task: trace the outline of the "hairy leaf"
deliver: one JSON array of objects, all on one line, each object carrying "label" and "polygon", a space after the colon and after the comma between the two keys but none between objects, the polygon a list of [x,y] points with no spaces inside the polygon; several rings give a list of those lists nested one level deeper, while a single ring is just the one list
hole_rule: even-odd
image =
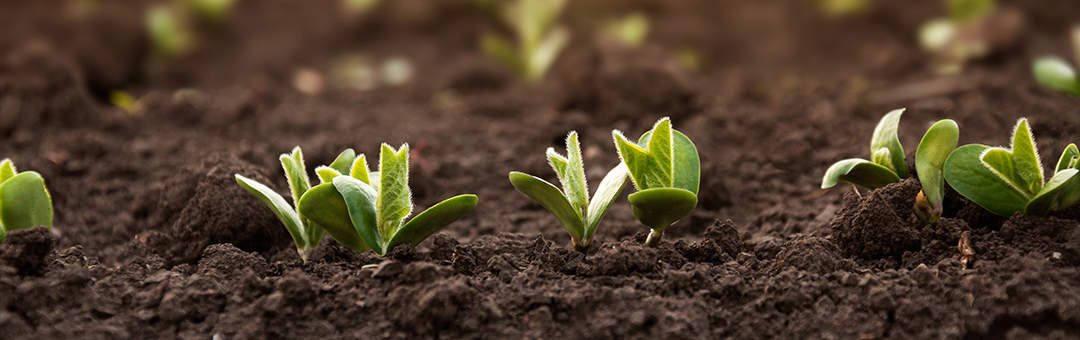
[{"label": "hairy leaf", "polygon": [[561,191],[552,184],[537,177],[519,172],[510,172],[509,178],[514,187],[521,192],[540,203],[541,205],[553,214],[568,233],[572,236],[578,239],[582,239],[585,234],[582,218],[579,213],[566,198],[562,191]]},{"label": "hairy leaf", "polygon": [[372,184],[370,176],[370,172],[368,166],[365,155],[362,154],[355,158],[355,162],[351,165],[350,176],[370,185]]},{"label": "hairy leaf", "polygon": [[1080,96],[1080,78],[1078,78],[1074,68],[1065,61],[1056,57],[1042,57],[1035,61],[1033,67],[1033,72],[1037,81],[1047,87],[1056,90],[1065,92],[1075,96]]},{"label": "hairy leaf", "polygon": [[1053,176],[1046,184],[1041,192],[1029,202],[1025,209],[1025,214],[1039,216],[1045,216],[1051,211],[1056,211],[1071,207],[1080,202],[1080,170],[1076,169],[1064,169]]},{"label": "hairy leaf", "polygon": [[304,232],[303,224],[300,217],[294,209],[282,196],[267,186],[236,173],[235,178],[238,184],[257,198],[267,206],[276,215],[286,228],[292,237],[297,246],[302,247],[308,244],[307,236]]},{"label": "hairy leaf", "polygon": [[354,150],[349,148],[340,153],[335,159],[329,166],[335,170],[340,174],[349,174],[352,166],[356,158],[356,154]]},{"label": "hairy leaf", "polygon": [[411,193],[408,183],[408,165],[409,149],[408,144],[404,144],[396,151],[384,142],[381,149],[380,158],[380,187],[378,191],[377,210],[377,220],[383,236],[386,240],[401,226],[402,220],[409,215],[413,206],[411,199]]},{"label": "hairy leaf", "polygon": [[[346,200],[333,183],[324,183],[311,188],[301,199],[298,206],[299,213],[327,232],[341,245],[358,252],[363,252],[369,249],[368,245],[360,235],[357,228],[353,223]],[[334,179],[348,178],[348,176],[339,176]],[[374,225],[369,229],[375,229]]]},{"label": "hairy leaf", "polygon": [[443,201],[422,212],[403,225],[391,239],[386,250],[392,250],[396,245],[407,243],[415,246],[440,229],[459,219],[467,213],[474,209],[478,201],[477,196],[468,194],[453,197]]},{"label": "hairy leaf", "polygon": [[308,178],[301,150],[298,146],[293,149],[291,154],[283,154],[279,157],[291,190],[293,197],[294,204],[298,204],[298,202],[305,192],[310,189],[310,184]]},{"label": "hairy leaf", "polygon": [[[874,161],[894,171],[898,177],[902,179],[907,177],[907,168],[904,151],[899,139],[897,132],[900,118],[905,109],[898,109],[890,112],[885,115],[876,127],[871,140],[870,151],[875,157]],[[880,163],[877,154],[883,148],[888,150],[889,161],[885,163]]]},{"label": "hairy leaf", "polygon": [[697,195],[687,190],[676,188],[656,188],[639,191],[629,196],[633,214],[641,223],[653,229],[661,230],[673,224],[682,218],[690,214],[697,205]]},{"label": "hairy leaf", "polygon": [[12,177],[17,174],[16,168],[13,163],[10,159],[5,159],[2,161],[0,161],[0,183],[4,182]]},{"label": "hairy leaf", "polygon": [[1006,182],[1020,190],[1029,200],[1042,189],[1043,181],[1043,170],[1034,141],[1030,133],[1026,119],[1021,118],[1014,129],[1012,143],[1009,149],[994,147],[986,149],[981,157],[982,163]]},{"label": "hairy leaf", "polygon": [[600,222],[614,201],[622,191],[629,174],[625,164],[621,163],[614,168],[612,168],[600,183],[594,196],[589,204],[588,209],[584,223],[584,232],[582,238],[587,240],[592,238]]},{"label": "hairy leaf", "polygon": [[943,168],[946,182],[959,193],[992,213],[1002,216],[1011,216],[1013,213],[1023,211],[1029,200],[1029,196],[1020,188],[1007,182],[1000,176],[984,164],[980,157],[991,147],[983,145],[972,144],[959,147],[953,151],[947,159]]},{"label": "hairy leaf", "polygon": [[576,132],[571,132],[566,139],[567,151],[568,157],[564,157],[555,152],[553,148],[547,149],[547,156],[560,181],[565,196],[580,216],[584,217],[585,209],[589,202],[587,185],[581,153]]},{"label": "hairy leaf", "polygon": [[341,176],[342,174],[333,168],[326,166],[320,166],[315,169],[315,171],[320,181],[320,184],[332,182],[332,179],[338,176]]}]

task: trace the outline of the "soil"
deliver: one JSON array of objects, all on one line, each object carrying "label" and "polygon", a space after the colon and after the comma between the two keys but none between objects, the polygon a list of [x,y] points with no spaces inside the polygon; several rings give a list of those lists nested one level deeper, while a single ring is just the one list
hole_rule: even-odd
[{"label": "soil", "polygon": [[[1054,164],[1067,143],[1080,142],[1080,99],[1039,87],[1030,76],[1030,60],[1045,53],[1068,56],[1067,27],[1080,20],[1080,2],[1000,1],[1025,17],[1018,41],[953,77],[938,77],[912,37],[921,21],[944,14],[940,1],[876,2],[871,12],[851,17],[825,18],[807,1],[776,0],[572,1],[565,18],[575,37],[544,82],[531,85],[518,80],[475,47],[482,32],[506,32],[496,20],[469,1],[385,0],[365,16],[343,16],[339,1],[242,1],[221,24],[199,23],[200,45],[190,54],[167,61],[153,54],[141,25],[147,2],[98,2],[92,11],[77,11],[80,1],[8,1],[0,9],[0,155],[44,176],[54,200],[54,228],[12,231],[0,249],[0,339],[260,339],[501,338],[1080,339],[1080,207],[1045,216],[993,216],[952,191],[946,197],[944,218],[936,225],[920,226],[911,209],[919,185],[916,177],[858,196],[848,184],[821,192],[820,178],[832,161],[865,156],[873,125],[889,110],[906,106],[899,133],[910,163],[922,132],[937,119],[952,118],[961,126],[961,143],[1005,144],[1015,120],[1028,116],[1045,164]],[[274,214],[232,181],[237,172],[281,190],[286,187],[276,155],[301,145],[310,168],[328,163],[345,147],[374,156],[380,143],[412,145],[414,201],[423,208],[462,192],[480,196],[477,209],[416,247],[400,246],[384,257],[350,251],[327,238],[304,264]],[[590,184],[618,162],[609,133],[615,128],[637,136],[663,115],[697,143],[703,162],[700,204],[691,216],[667,229],[660,248],[643,247],[645,232],[621,197],[609,211],[588,254],[577,253],[551,213],[513,189],[505,175],[514,169],[554,180],[542,152],[573,130],[580,132]],[[357,52],[376,62],[400,55],[413,62],[416,76],[408,84],[357,91],[330,81],[337,58]],[[598,17],[645,11],[654,27],[645,46],[631,50],[595,35]],[[329,79],[320,95],[303,94],[293,87],[294,75],[303,68]],[[124,90],[140,98],[145,109],[130,114],[107,103],[110,90]],[[976,254],[969,268],[962,267],[955,247],[966,230]],[[692,48],[702,59],[700,71],[679,66],[677,53]]]}]

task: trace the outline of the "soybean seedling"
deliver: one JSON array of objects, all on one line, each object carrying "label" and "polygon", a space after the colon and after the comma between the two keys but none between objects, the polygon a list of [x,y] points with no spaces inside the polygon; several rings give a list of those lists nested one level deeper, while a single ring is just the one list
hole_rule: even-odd
[{"label": "soybean seedling", "polygon": [[614,200],[621,192],[628,175],[627,165],[621,163],[610,171],[601,182],[594,196],[590,201],[577,133],[573,131],[566,137],[567,156],[560,155],[552,148],[548,148],[546,154],[550,164],[555,171],[562,186],[562,190],[540,178],[516,171],[509,174],[509,179],[516,189],[537,201],[554,215],[570,235],[574,246],[577,251],[584,253],[592,243],[597,227]]},{"label": "soybean seedling", "polygon": [[478,200],[475,195],[459,195],[443,201],[420,213],[410,220],[406,220],[412,211],[411,191],[408,185],[409,148],[407,143],[397,150],[384,143],[381,148],[378,172],[369,172],[366,160],[363,155],[358,156],[347,171],[333,167],[321,167],[315,171],[325,183],[314,187],[301,198],[298,204],[301,215],[316,222],[340,243],[364,243],[382,257],[396,246],[407,243],[417,245],[433,233],[462,217],[476,206]]},{"label": "soybean seedling", "polygon": [[1019,211],[1027,215],[1044,216],[1050,212],[1068,208],[1080,202],[1080,165],[1078,161],[1080,154],[1075,144],[1070,144],[1063,152],[1058,162],[1053,176],[1044,184],[1043,170],[1035,142],[1030,132],[1027,118],[1021,118],[1014,129],[1010,148],[992,147],[979,144],[961,146],[951,153],[944,165],[944,175],[947,182],[960,194],[992,213],[1007,217]]},{"label": "soybean seedling", "polygon": [[43,179],[39,173],[33,171],[17,172],[10,159],[4,159],[0,164],[0,242],[4,241],[7,232],[18,229],[26,229],[41,226],[52,227],[53,215],[51,199]]},{"label": "soybean seedling", "polygon": [[[236,173],[235,178],[238,184],[260,200],[277,216],[289,232],[294,241],[298,253],[303,261],[307,262],[310,251],[317,247],[323,237],[326,233],[323,228],[298,213],[294,206],[298,206],[299,199],[311,188],[301,150],[298,145],[288,154],[283,154],[279,157],[293,197],[293,206],[289,205],[283,197],[267,186]],[[355,154],[351,148],[341,153],[331,167],[346,167],[352,165],[350,156]]]},{"label": "soybean seedling", "polygon": [[872,161],[859,158],[846,159],[833,164],[825,173],[821,189],[827,189],[836,185],[839,181],[843,181],[872,190],[896,182],[907,177],[907,167],[903,148],[897,135],[898,123],[904,109],[897,109],[886,114],[877,125],[874,131],[870,147]]},{"label": "soybean seedling", "polygon": [[[1075,68],[1066,61],[1060,58],[1051,56],[1044,56],[1036,60],[1033,65],[1033,72],[1036,80],[1044,86],[1076,96],[1080,96],[1080,79],[1077,75]],[[1074,58],[1076,58],[1076,65],[1080,65],[1080,26],[1075,26],[1072,30],[1072,42],[1074,50]]]},{"label": "soybean seedling", "polygon": [[541,79],[570,40],[570,30],[556,23],[567,0],[518,0],[504,5],[499,10],[500,17],[516,36],[519,44],[515,47],[510,41],[492,34],[485,34],[481,40],[481,47],[484,52],[499,60],[527,81],[537,81]]},{"label": "soybean seedling", "polygon": [[159,56],[165,58],[174,58],[186,54],[192,50],[195,45],[195,34],[182,9],[175,6],[155,5],[148,9],[145,19],[149,35],[154,52]]},{"label": "soybean seedling", "polygon": [[618,130],[613,131],[613,138],[621,160],[628,170],[637,192],[628,196],[633,214],[641,223],[649,227],[651,231],[645,244],[651,247],[657,247],[662,237],[664,229],[690,214],[696,206],[700,177],[700,160],[695,146],[691,140],[682,133],[672,128],[670,119],[665,117],[657,122],[651,130],[643,134],[636,143],[630,141]]},{"label": "soybean seedling", "polygon": [[918,34],[919,41],[924,49],[934,54],[939,73],[958,73],[967,61],[982,58],[990,52],[991,38],[979,27],[997,8],[995,0],[946,0],[948,17],[931,20],[921,25]]},{"label": "soybean seedling", "polygon": [[943,119],[931,126],[923,137],[916,152],[916,160],[915,164],[922,189],[917,195],[914,210],[921,221],[927,224],[935,224],[940,217],[943,211],[944,186],[943,165],[950,154],[957,146],[959,135],[958,125],[952,119]]}]

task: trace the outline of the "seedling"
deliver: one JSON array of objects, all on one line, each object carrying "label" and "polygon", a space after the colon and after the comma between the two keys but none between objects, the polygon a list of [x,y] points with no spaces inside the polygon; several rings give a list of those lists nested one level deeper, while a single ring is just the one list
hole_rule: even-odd
[{"label": "seedling", "polygon": [[979,29],[979,25],[995,11],[997,6],[995,0],[947,0],[948,17],[930,20],[922,25],[918,33],[920,43],[925,50],[935,54],[938,73],[958,73],[967,61],[984,57],[990,52],[991,44],[986,33]]},{"label": "seedling", "polygon": [[236,1],[234,0],[183,0],[190,9],[202,18],[211,22],[220,22],[224,20],[232,9]]},{"label": "seedling", "polygon": [[[279,157],[293,197],[293,206],[289,205],[284,198],[272,189],[265,185],[238,174],[234,175],[237,183],[265,204],[279,219],[289,232],[295,243],[298,253],[303,261],[307,262],[310,251],[317,247],[325,233],[324,229],[298,213],[294,206],[298,206],[298,201],[311,187],[308,178],[302,152],[298,145],[288,154],[283,154]],[[341,166],[339,160],[348,159],[350,155],[354,155],[353,150],[348,149],[340,155],[331,166]]]},{"label": "seedling", "polygon": [[[1075,96],[1080,96],[1080,80],[1073,66],[1066,61],[1060,58],[1051,56],[1044,56],[1036,60],[1033,65],[1033,72],[1037,81],[1046,87],[1068,93]],[[1077,65],[1080,65],[1080,26],[1075,26],[1072,30],[1072,42]]]},{"label": "seedling", "polygon": [[604,25],[603,29],[606,34],[614,38],[625,45],[631,47],[639,47],[645,43],[649,30],[649,22],[647,17],[643,13],[637,12],[628,15],[620,19],[611,20]]},{"label": "seedling", "polygon": [[53,212],[50,195],[40,174],[34,171],[18,172],[10,159],[4,159],[0,164],[0,242],[4,241],[7,232],[18,229],[26,229],[41,226],[52,228]]},{"label": "seedling", "polygon": [[929,129],[923,137],[916,152],[916,160],[915,165],[917,170],[920,183],[922,187],[916,198],[915,209],[916,214],[924,223],[933,224],[937,222],[943,211],[944,185],[943,166],[950,153],[956,148],[959,136],[959,129],[954,120],[945,119],[937,122]]},{"label": "seedling", "polygon": [[808,0],[813,4],[817,6],[825,16],[833,18],[848,15],[862,14],[869,10],[872,5],[871,0]]},{"label": "seedling", "polygon": [[896,182],[907,177],[907,168],[904,151],[897,134],[898,122],[905,109],[897,109],[886,114],[875,128],[871,142],[870,149],[872,161],[859,158],[845,159],[834,164],[826,171],[821,188],[826,189],[835,186],[839,181],[843,181],[872,190]]},{"label": "seedling", "polygon": [[645,244],[651,247],[657,247],[662,237],[664,229],[690,214],[697,205],[700,174],[700,162],[696,148],[692,141],[682,133],[672,128],[669,118],[663,118],[654,125],[653,129],[643,134],[636,143],[631,142],[618,130],[613,131],[613,138],[621,160],[626,167],[637,191],[629,196],[633,214],[639,221],[652,229]]},{"label": "seedling", "polygon": [[590,201],[577,133],[572,131],[566,138],[567,156],[560,155],[552,148],[548,148],[546,153],[550,164],[555,171],[562,186],[562,190],[540,178],[516,171],[509,174],[510,181],[516,189],[537,201],[554,215],[570,235],[574,246],[577,251],[584,253],[592,243],[597,227],[614,200],[621,192],[628,175],[627,165],[621,163],[610,171],[601,182],[594,196]]},{"label": "seedling", "polygon": [[191,27],[181,10],[175,7],[160,5],[154,5],[146,13],[146,24],[153,49],[157,55],[166,58],[174,58],[188,53],[195,46],[195,36]]},{"label": "seedling", "polygon": [[441,202],[406,221],[413,208],[408,180],[409,162],[409,148],[407,143],[397,150],[384,143],[380,151],[379,171],[370,173],[364,155],[357,156],[348,169],[332,166],[315,169],[323,183],[312,188],[300,199],[298,206],[301,215],[317,223],[339,242],[355,250],[362,251],[346,244],[370,246],[379,256],[385,255],[397,245],[408,243],[416,246],[433,233],[462,217],[476,206],[478,200],[475,195],[459,195]]},{"label": "seedling", "polygon": [[483,51],[502,62],[520,76],[529,81],[538,81],[544,76],[559,54],[569,42],[570,34],[568,29],[556,23],[567,0],[518,0],[500,7],[499,13],[504,23],[510,27],[518,40],[518,47],[514,46],[510,41],[492,34],[486,34],[482,37],[481,46]]},{"label": "seedling", "polygon": [[1020,211],[1028,215],[1045,216],[1050,212],[1068,208],[1080,202],[1080,165],[1078,161],[1080,154],[1075,144],[1070,144],[1063,152],[1058,162],[1053,176],[1044,184],[1043,167],[1039,159],[1037,149],[1026,119],[1021,117],[1014,130],[1011,144],[1008,149],[977,144],[965,145],[953,151],[944,164],[944,175],[947,182],[959,193],[992,213],[1006,217]]}]

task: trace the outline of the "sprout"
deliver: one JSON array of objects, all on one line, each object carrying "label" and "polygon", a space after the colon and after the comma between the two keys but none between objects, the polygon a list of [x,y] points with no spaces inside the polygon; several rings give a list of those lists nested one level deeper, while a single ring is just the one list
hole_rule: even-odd
[{"label": "sprout", "polygon": [[[274,212],[290,233],[297,247],[297,251],[303,261],[307,262],[310,251],[317,247],[325,233],[324,229],[298,213],[294,206],[298,206],[298,200],[311,188],[301,150],[298,146],[293,149],[291,154],[283,154],[279,157],[293,196],[293,206],[289,205],[283,197],[265,185],[238,174],[235,175],[236,180],[242,187],[255,196]],[[351,158],[355,154],[351,148],[340,154],[331,167],[340,167],[351,165]],[[358,247],[354,243],[346,246]]]},{"label": "sprout", "polygon": [[645,41],[649,31],[649,23],[648,19],[643,13],[635,12],[623,18],[609,21],[603,28],[604,32],[627,46],[634,47],[640,47]]},{"label": "sprout", "polygon": [[1011,144],[1008,148],[971,144],[960,147],[953,151],[944,164],[944,175],[946,180],[956,191],[990,212],[1002,216],[1010,216],[1018,211],[1028,215],[1045,216],[1050,212],[1068,208],[1080,202],[1080,166],[1078,160],[1080,153],[1075,144],[1071,144],[1064,150],[1050,180],[1044,183],[1043,169],[1034,140],[1030,132],[1026,118],[1020,118],[1014,130]]},{"label": "sprout", "polygon": [[872,157],[872,161],[858,158],[846,159],[833,164],[826,172],[821,188],[826,189],[835,186],[839,181],[843,181],[872,190],[896,182],[907,177],[907,168],[903,148],[897,135],[898,123],[904,109],[898,109],[890,112],[884,116],[875,129],[871,141],[870,150]]},{"label": "sprout", "polygon": [[943,166],[950,153],[956,148],[959,136],[959,129],[954,120],[945,119],[937,122],[927,130],[920,143],[916,152],[916,167],[920,183],[922,187],[916,198],[915,209],[916,214],[924,223],[933,224],[937,222],[943,211],[944,185]]},{"label": "sprout", "polygon": [[613,131],[613,138],[621,160],[628,170],[635,187],[638,191],[628,197],[635,217],[643,224],[652,229],[645,244],[651,247],[657,247],[663,234],[664,229],[690,214],[696,206],[700,175],[700,162],[696,148],[692,141],[679,131],[672,129],[669,118],[663,118],[656,123],[653,129],[643,134],[636,143],[629,142],[619,130]]},{"label": "sprout", "polygon": [[382,257],[396,246],[407,243],[417,245],[433,233],[462,217],[476,206],[478,200],[475,195],[459,195],[441,202],[406,221],[413,208],[408,180],[409,149],[407,143],[396,151],[384,142],[381,149],[378,172],[369,172],[365,156],[360,155],[351,162],[349,167],[330,166],[317,168],[316,172],[324,183],[312,188],[299,200],[298,206],[301,215],[319,224],[338,242],[357,251],[369,247]]},{"label": "sprout", "polygon": [[50,195],[40,174],[34,171],[18,172],[9,158],[0,161],[0,243],[4,240],[8,231],[19,229],[26,229],[41,226],[52,228],[53,212]]},{"label": "sprout", "polygon": [[173,58],[186,54],[194,47],[195,41],[194,33],[181,11],[175,8],[161,5],[156,5],[149,8],[146,14],[146,24],[153,48],[156,54],[165,58]]},{"label": "sprout", "polygon": [[[1076,96],[1080,96],[1080,78],[1073,67],[1066,61],[1060,58],[1044,56],[1037,59],[1033,65],[1033,72],[1037,81],[1046,87]],[[1080,66],[1080,26],[1075,26],[1072,31],[1072,37],[1074,50],[1074,56]]]},{"label": "sprout", "polygon": [[135,116],[142,115],[145,111],[145,106],[143,102],[126,92],[117,90],[110,91],[109,99],[112,104],[122,109],[130,115]]},{"label": "sprout", "polygon": [[211,22],[221,22],[226,18],[234,5],[236,1],[234,0],[186,0],[187,6],[190,8],[201,17]]},{"label": "sprout", "polygon": [[555,171],[562,186],[562,190],[540,178],[516,171],[509,174],[510,181],[516,189],[537,201],[554,215],[571,236],[574,247],[578,251],[584,253],[592,243],[597,227],[614,200],[621,192],[629,172],[624,164],[620,164],[608,172],[600,184],[594,196],[590,201],[577,133],[572,131],[566,138],[567,156],[560,155],[552,148],[547,149],[547,156],[550,164]]},{"label": "sprout", "polygon": [[810,0],[810,2],[817,6],[827,17],[838,17],[848,15],[865,13],[872,5],[871,1],[867,0]]},{"label": "sprout", "polygon": [[988,19],[997,9],[996,2],[992,0],[948,0],[947,5],[948,17],[933,19],[926,22],[919,28],[918,39],[924,50],[934,53],[937,72],[945,74],[958,73],[967,61],[983,58],[990,53],[992,46],[991,40],[996,39],[982,26],[1002,26],[1005,31],[1012,27],[1004,23],[987,23]]},{"label": "sprout", "polygon": [[521,77],[529,81],[538,81],[544,76],[559,54],[569,42],[570,34],[568,29],[557,24],[557,20],[567,0],[518,0],[507,4],[500,9],[501,18],[511,29],[518,39],[517,47],[507,40],[492,34],[485,34],[481,41],[481,47],[484,52],[501,61]]}]

